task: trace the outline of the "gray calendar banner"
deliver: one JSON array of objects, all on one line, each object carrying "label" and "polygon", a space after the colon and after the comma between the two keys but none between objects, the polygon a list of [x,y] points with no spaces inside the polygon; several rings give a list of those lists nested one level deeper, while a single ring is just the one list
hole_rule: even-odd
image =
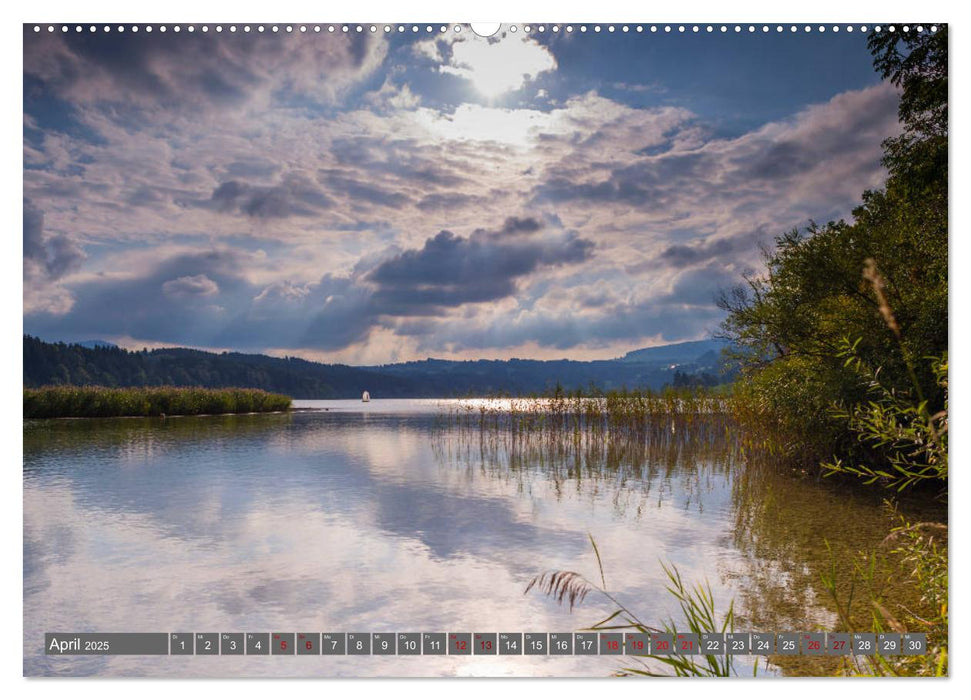
[{"label": "gray calendar banner", "polygon": [[160,633],[69,633],[47,632],[45,636],[45,654],[51,656],[94,655],[254,655],[283,657],[307,655],[508,655],[588,655],[639,656],[647,654],[681,656],[814,655],[915,656],[927,653],[928,641],[925,633],[768,632],[692,633],[631,633],[608,632],[565,633],[465,633],[365,633],[306,632],[244,633],[186,632]]}]

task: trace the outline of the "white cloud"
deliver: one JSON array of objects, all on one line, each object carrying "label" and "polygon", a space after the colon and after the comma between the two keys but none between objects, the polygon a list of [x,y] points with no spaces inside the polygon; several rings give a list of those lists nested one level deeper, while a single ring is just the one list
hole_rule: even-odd
[{"label": "white cloud", "polygon": [[439,72],[457,75],[470,81],[478,92],[488,98],[495,98],[505,93],[518,90],[541,74],[555,70],[558,64],[550,50],[527,36],[504,35],[500,38],[483,38],[476,35],[464,34],[450,37],[451,53],[446,59],[446,49],[450,41],[440,40],[426,43],[417,50],[442,63],[439,67]]},{"label": "white cloud", "polygon": [[452,113],[448,114],[429,109],[422,109],[414,113],[414,120],[429,131],[448,141],[467,141],[488,142],[525,148],[532,146],[538,133],[561,130],[564,126],[562,113],[550,112],[528,109],[511,109],[488,107],[467,103],[460,106]]},{"label": "white cloud", "polygon": [[[357,103],[331,103],[325,113],[274,100],[274,72],[294,62],[305,65],[306,38],[292,37],[282,52],[257,51],[242,102],[188,102],[211,95],[192,85],[178,103],[167,106],[136,90],[137,120],[96,99],[98,90],[109,100],[127,94],[118,76],[92,64],[90,73],[72,74],[91,62],[60,47],[50,56],[24,56],[71,107],[80,134],[42,129],[26,115],[24,193],[44,212],[45,252],[25,261],[25,314],[44,312],[74,318],[92,307],[84,297],[99,284],[121,289],[154,275],[151,290],[210,305],[210,326],[183,338],[161,334],[184,332],[177,323],[126,329],[134,337],[188,344],[223,330],[225,346],[237,346],[224,319],[237,313],[239,329],[254,321],[274,324],[271,342],[284,349],[313,347],[301,328],[325,310],[351,330],[316,351],[349,361],[420,357],[449,350],[467,358],[479,352],[555,357],[585,353],[620,354],[647,339],[698,336],[711,321],[707,281],[723,279],[758,261],[756,242],[814,217],[845,217],[864,189],[881,184],[880,141],[896,132],[896,93],[888,84],[850,92],[739,136],[714,136],[691,111],[677,105],[639,110],[593,92],[562,96],[554,103],[505,107],[470,104],[436,110],[420,89],[392,71]],[[576,269],[536,269],[520,281],[515,296],[488,304],[468,304],[442,311],[419,336],[394,323],[367,326],[352,278],[394,252],[418,248],[444,228],[466,238],[477,228],[494,228],[509,216],[535,216],[596,242],[595,255]],[[417,50],[442,63],[441,69],[494,91],[517,90],[557,67],[549,49],[528,38],[508,35],[497,43],[465,35],[421,42]],[[343,37],[325,43],[338,56],[322,56],[287,84],[315,103],[373,73],[385,50],[365,43],[355,59]],[[171,88],[186,59],[145,53],[140,75],[153,75]],[[240,254],[220,264],[184,266],[160,273],[157,263],[225,247]],[[246,60],[229,48],[228,64],[202,53],[193,73]],[[229,182],[237,182],[234,198],[223,197],[212,207],[213,195]],[[651,301],[673,296],[681,300],[676,312]],[[214,301],[227,311],[218,319]]]}]

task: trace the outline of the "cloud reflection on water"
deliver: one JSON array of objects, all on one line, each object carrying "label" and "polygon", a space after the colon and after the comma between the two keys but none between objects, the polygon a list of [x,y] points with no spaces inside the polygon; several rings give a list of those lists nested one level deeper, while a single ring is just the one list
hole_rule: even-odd
[{"label": "cloud reflection on water", "polygon": [[[708,576],[720,597],[727,599],[714,567],[734,556],[723,535],[729,521],[730,485],[726,478],[698,481],[694,469],[661,471],[664,488],[646,492],[648,478],[587,478],[569,487],[540,469],[513,475],[443,457],[435,447],[431,416],[382,417],[319,413],[280,418],[104,421],[93,431],[91,424],[57,422],[25,427],[25,649],[38,649],[37,640],[47,630],[156,631],[199,630],[567,631],[583,627],[611,609],[593,598],[573,615],[543,597],[522,595],[527,580],[547,567],[596,571],[586,534],[594,533],[607,562],[612,588],[654,614],[672,613],[659,576],[659,558],[674,560],[688,578]],[[52,660],[27,652],[27,673],[339,675],[509,673],[520,675],[607,675],[616,665],[611,659],[426,659],[375,664],[373,660],[321,660],[313,667],[224,658],[187,665],[167,659],[113,657],[94,667],[89,661]]]}]

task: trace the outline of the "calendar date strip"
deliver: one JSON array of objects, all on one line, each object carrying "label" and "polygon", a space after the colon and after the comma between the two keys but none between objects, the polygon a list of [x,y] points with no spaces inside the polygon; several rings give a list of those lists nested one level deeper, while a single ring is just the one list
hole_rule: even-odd
[{"label": "calendar date strip", "polygon": [[763,655],[895,656],[924,654],[928,651],[925,633],[761,632],[707,633],[545,633],[523,632],[512,633],[326,632],[257,632],[243,633],[207,632],[147,633],[55,633],[45,633],[45,653],[50,656],[100,655],[285,656],[414,656],[513,655],[536,656],[581,655],[702,655],[706,656]]}]

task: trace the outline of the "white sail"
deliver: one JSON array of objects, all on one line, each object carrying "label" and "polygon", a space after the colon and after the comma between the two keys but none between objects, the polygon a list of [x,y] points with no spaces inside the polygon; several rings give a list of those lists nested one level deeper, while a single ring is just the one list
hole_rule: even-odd
[{"label": "white sail", "polygon": [[364,391],[362,397],[362,402],[369,402],[370,400],[370,396],[368,391]]}]

